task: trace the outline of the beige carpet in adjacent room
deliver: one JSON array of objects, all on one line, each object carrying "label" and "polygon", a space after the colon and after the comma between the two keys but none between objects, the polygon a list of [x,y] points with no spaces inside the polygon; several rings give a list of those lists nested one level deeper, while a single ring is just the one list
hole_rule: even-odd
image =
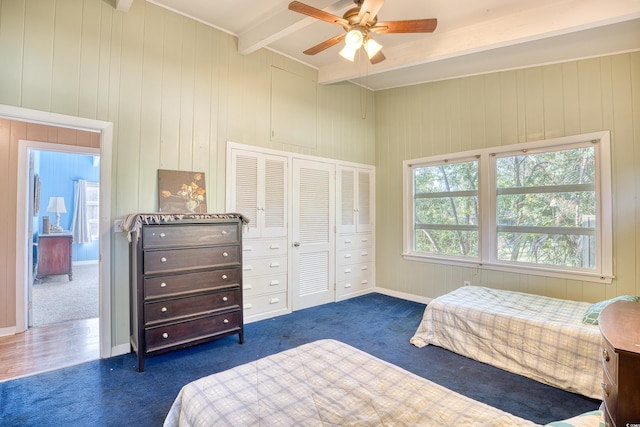
[{"label": "beige carpet in adjacent room", "polygon": [[67,275],[51,276],[40,279],[33,285],[33,326],[38,327],[73,320],[91,318],[97,318],[99,314],[99,306],[98,263],[73,265],[73,280],[69,281]]}]

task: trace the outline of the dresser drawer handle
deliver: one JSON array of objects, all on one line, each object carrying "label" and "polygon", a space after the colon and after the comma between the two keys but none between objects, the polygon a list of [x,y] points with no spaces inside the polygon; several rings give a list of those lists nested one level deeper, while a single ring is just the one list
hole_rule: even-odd
[{"label": "dresser drawer handle", "polygon": [[162,282],[160,285],[161,288],[164,288],[168,285],[164,282]]},{"label": "dresser drawer handle", "polygon": [[169,334],[165,332],[165,333],[162,334],[162,336],[165,340],[166,339],[169,337]]},{"label": "dresser drawer handle", "polygon": [[363,266],[362,265],[361,270],[368,270],[368,266]]},{"label": "dresser drawer handle", "polygon": [[166,234],[164,233],[160,233],[159,237],[160,236],[162,238],[166,237]]},{"label": "dresser drawer handle", "polygon": [[361,284],[365,285],[368,284],[368,280],[363,280],[362,279]]},{"label": "dresser drawer handle", "polygon": [[166,257],[162,257],[160,260],[161,263],[165,263],[167,262],[167,258]]},{"label": "dresser drawer handle", "polygon": [[280,302],[280,299],[276,297],[273,298],[272,297],[269,303],[271,304],[275,304]]},{"label": "dresser drawer handle", "polygon": [[362,238],[361,241],[366,243],[367,241],[368,243],[368,238]]},{"label": "dresser drawer handle", "polygon": [[609,393],[608,386],[606,383],[601,383],[602,388],[605,396],[608,397],[609,397]]},{"label": "dresser drawer handle", "polygon": [[280,267],[280,263],[278,262],[274,262],[270,263],[270,268]]},{"label": "dresser drawer handle", "polygon": [[162,307],[161,310],[162,313],[167,312],[168,308],[167,310],[167,307]]},{"label": "dresser drawer handle", "polygon": [[273,244],[268,248],[273,249],[280,249],[280,245],[278,244]]},{"label": "dresser drawer handle", "polygon": [[276,286],[280,284],[279,280],[271,280],[269,284],[271,286]]},{"label": "dresser drawer handle", "polygon": [[223,302],[227,302],[228,301],[228,297],[226,296],[225,295],[222,299]]},{"label": "dresser drawer handle", "polygon": [[224,235],[228,234],[228,231],[227,230],[223,230],[222,229],[221,234]]},{"label": "dresser drawer handle", "polygon": [[226,252],[223,252],[222,256],[224,257],[228,257],[230,255]]},{"label": "dresser drawer handle", "polygon": [[348,243],[346,244],[351,243],[352,243],[352,240],[350,239],[346,239],[345,238],[344,243]]},{"label": "dresser drawer handle", "polygon": [[350,258],[353,256],[350,254],[346,254],[345,253],[344,258]]},{"label": "dresser drawer handle", "polygon": [[224,324],[228,324],[229,322],[229,320],[228,319],[224,319],[223,322]]},{"label": "dresser drawer handle", "polygon": [[350,288],[352,286],[351,283],[346,283],[344,286],[344,288]]},{"label": "dresser drawer handle", "polygon": [[610,356],[606,348],[602,350],[602,354],[603,358],[606,362],[609,362],[610,360]]},{"label": "dresser drawer handle", "polygon": [[351,273],[352,271],[352,269],[350,268],[346,268],[344,271],[344,273]]},{"label": "dresser drawer handle", "polygon": [[222,277],[223,280],[225,280],[229,277],[225,274],[223,274]]},{"label": "dresser drawer handle", "polygon": [[368,256],[369,255],[368,252],[364,251],[366,252],[362,252],[361,256]]}]

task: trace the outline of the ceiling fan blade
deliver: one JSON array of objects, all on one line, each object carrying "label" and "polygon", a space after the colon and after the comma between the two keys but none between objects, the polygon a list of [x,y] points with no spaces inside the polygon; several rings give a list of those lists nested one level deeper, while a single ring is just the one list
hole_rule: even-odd
[{"label": "ceiling fan blade", "polygon": [[342,18],[324,11],[305,4],[298,1],[293,1],[288,5],[289,10],[291,10],[311,17],[330,23],[338,25],[343,25],[346,21]]},{"label": "ceiling fan blade", "polygon": [[371,28],[371,31],[379,34],[400,33],[429,33],[435,30],[437,26],[437,19],[434,18],[430,19],[424,19],[408,20],[396,21],[378,22],[375,26]]},{"label": "ceiling fan blade", "polygon": [[385,0],[364,0],[360,8],[358,16],[361,25],[365,25],[369,22],[373,20],[377,15]]},{"label": "ceiling fan blade", "polygon": [[382,52],[383,51],[379,51],[378,53],[371,58],[370,57],[370,61],[372,64],[376,64],[380,62],[381,62],[386,59],[386,58]]},{"label": "ceiling fan blade", "polygon": [[322,42],[304,51],[303,53],[309,55],[314,55],[338,43],[344,39],[346,34],[343,33]]}]

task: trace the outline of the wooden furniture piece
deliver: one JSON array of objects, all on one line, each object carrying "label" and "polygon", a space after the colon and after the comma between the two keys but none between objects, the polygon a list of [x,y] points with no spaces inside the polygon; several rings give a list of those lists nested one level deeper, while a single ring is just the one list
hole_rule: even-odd
[{"label": "wooden furniture piece", "polygon": [[133,350],[137,353],[138,372],[144,371],[144,357],[178,349],[238,333],[240,344],[244,341],[242,302],[242,249],[241,240],[242,224],[239,219],[204,219],[200,220],[177,220],[164,223],[143,224],[140,231],[130,242],[130,306],[131,334],[130,339]]},{"label": "wooden furniture piece", "polygon": [[43,277],[57,275],[68,275],[69,281],[72,281],[72,242],[73,238],[71,233],[53,233],[49,234],[40,234],[38,237],[37,268],[36,279],[40,279]]},{"label": "wooden furniture piece", "polygon": [[602,386],[605,417],[605,425],[610,426],[640,425],[640,302],[617,301],[604,308],[601,313],[598,320],[602,336],[602,361],[604,369]]}]

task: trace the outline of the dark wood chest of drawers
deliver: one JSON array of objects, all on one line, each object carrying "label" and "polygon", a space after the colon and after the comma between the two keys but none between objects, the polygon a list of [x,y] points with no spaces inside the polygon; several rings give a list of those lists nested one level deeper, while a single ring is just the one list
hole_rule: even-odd
[{"label": "dark wood chest of drawers", "polygon": [[603,339],[602,361],[603,365],[603,399],[605,414],[605,425],[613,427],[640,425],[640,302],[617,301],[607,306],[601,313],[599,317],[599,324]]},{"label": "dark wood chest of drawers", "polygon": [[37,271],[36,278],[39,279],[46,276],[61,275],[68,275],[69,281],[72,281],[72,242],[73,238],[71,233],[52,233],[50,234],[40,234],[38,237],[38,252]]},{"label": "dark wood chest of drawers", "polygon": [[144,357],[175,350],[230,335],[238,334],[240,343],[244,341],[242,302],[242,224],[239,219],[220,220],[178,220],[165,223],[143,225],[137,239],[133,238],[130,244],[130,290],[131,344],[137,354],[139,372],[144,371]]}]

